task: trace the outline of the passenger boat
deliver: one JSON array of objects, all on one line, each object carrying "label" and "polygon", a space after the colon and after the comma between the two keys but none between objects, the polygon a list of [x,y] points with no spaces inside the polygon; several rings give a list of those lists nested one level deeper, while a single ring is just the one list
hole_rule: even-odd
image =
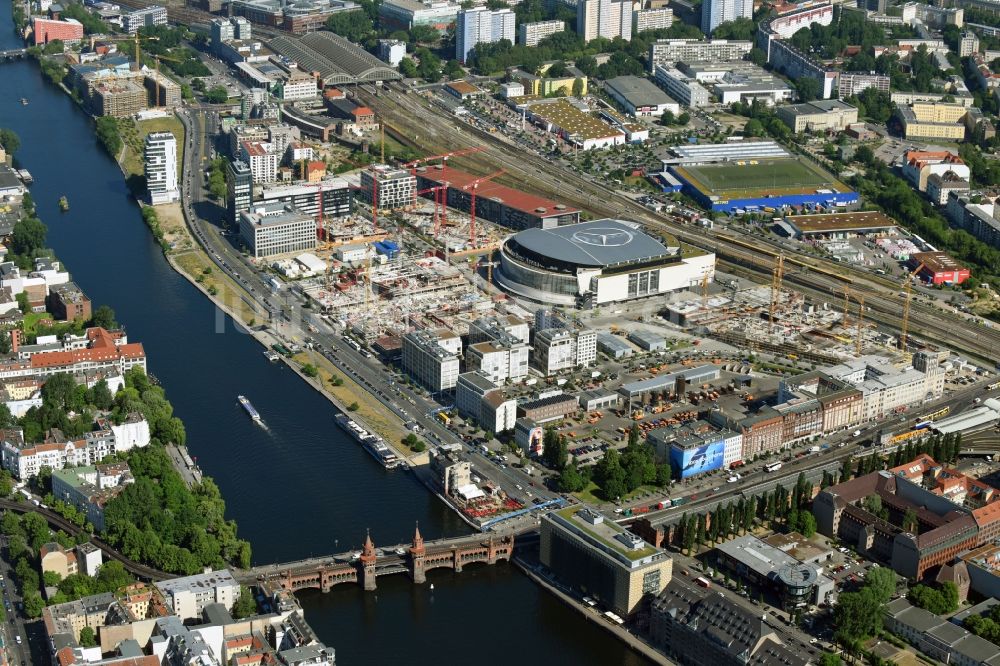
[{"label": "passenger boat", "polygon": [[58,202],[59,207],[62,212],[68,212],[69,208],[68,200],[66,196],[61,196]]},{"label": "passenger boat", "polygon": [[257,411],[246,397],[242,395],[238,395],[238,400],[240,404],[250,417],[255,421],[260,421],[261,417]]},{"label": "passenger boat", "polygon": [[29,101],[27,98],[21,98],[20,101],[22,105],[28,105]]}]

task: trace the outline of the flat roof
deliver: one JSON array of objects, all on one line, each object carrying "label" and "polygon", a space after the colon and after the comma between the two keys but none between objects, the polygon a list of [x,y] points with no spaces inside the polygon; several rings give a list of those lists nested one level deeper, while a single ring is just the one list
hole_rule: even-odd
[{"label": "flat roof", "polygon": [[529,109],[532,114],[556,126],[573,136],[578,136],[581,140],[605,138],[623,134],[623,132],[612,127],[592,114],[584,112],[564,100],[559,100],[555,102],[534,105]]},{"label": "flat roof", "polygon": [[657,106],[663,104],[673,104],[677,102],[670,97],[661,89],[647,79],[631,75],[615,77],[606,82],[606,86],[636,107],[649,106]]},{"label": "flat roof", "polygon": [[923,263],[925,268],[933,272],[939,272],[961,270],[965,268],[949,255],[943,252],[921,252],[912,254],[910,260],[914,263]]},{"label": "flat roof", "polygon": [[893,228],[898,225],[893,219],[878,211],[860,211],[856,212],[785,216],[784,220],[803,233],[823,233],[833,231],[886,229]]},{"label": "flat roof", "polygon": [[615,265],[633,263],[668,257],[672,254],[661,242],[646,234],[638,228],[621,220],[604,219],[547,229],[534,228],[521,231],[513,237],[516,243],[526,249],[547,257],[570,264],[599,268]]},{"label": "flat roof", "polygon": [[[656,555],[661,550],[642,541],[638,536],[632,535],[614,521],[599,514],[593,509],[577,506],[573,506],[554,512],[558,522],[564,525],[570,525],[583,533],[593,541],[600,545],[605,552],[619,559],[624,558],[630,561],[634,567],[635,561]],[[624,538],[634,543],[643,545],[638,548],[631,548],[620,538]]]},{"label": "flat roof", "polygon": [[[487,199],[501,203],[510,208],[542,217],[579,213],[579,209],[565,204],[547,199],[490,181],[479,183],[476,190],[478,199]],[[461,189],[475,182],[480,177],[446,166],[436,166],[417,170],[417,176],[439,183],[448,183],[451,188]]]}]

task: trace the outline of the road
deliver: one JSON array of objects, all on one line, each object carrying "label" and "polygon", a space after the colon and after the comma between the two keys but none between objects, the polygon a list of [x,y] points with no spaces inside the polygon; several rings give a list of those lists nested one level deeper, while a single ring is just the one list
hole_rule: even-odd
[{"label": "road", "polygon": [[[197,107],[177,111],[186,128],[181,189],[182,209],[195,238],[218,268],[246,290],[244,300],[252,300],[270,318],[268,327],[276,337],[300,343],[311,341],[315,353],[322,354],[339,370],[369,392],[403,423],[419,426],[419,434],[433,448],[458,442],[458,438],[433,416],[440,405],[405,384],[397,382],[382,363],[350,345],[344,337],[316,313],[301,307],[304,297],[297,287],[284,287],[276,295],[258,271],[238,249],[236,236],[223,230],[224,212],[210,200],[203,184],[203,173],[208,164],[214,135],[219,123],[218,110]],[[534,478],[519,469],[498,465],[468,444],[458,457],[472,462],[476,474],[495,483],[528,507],[536,496],[544,501],[554,499],[556,495],[536,485]],[[514,529],[535,518],[527,517],[503,528]],[[414,470],[419,474],[429,473],[423,466]]]}]

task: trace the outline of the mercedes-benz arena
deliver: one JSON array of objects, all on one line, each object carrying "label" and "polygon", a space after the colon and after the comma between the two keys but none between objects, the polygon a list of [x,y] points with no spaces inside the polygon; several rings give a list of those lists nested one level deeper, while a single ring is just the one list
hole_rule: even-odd
[{"label": "mercedes-benz arena", "polygon": [[588,307],[648,297],[701,285],[704,280],[713,281],[716,255],[688,250],[682,254],[679,247],[669,247],[642,231],[638,224],[616,219],[604,219],[546,229],[527,229],[508,238],[500,250],[500,269],[494,274],[498,284],[510,293],[542,303]]}]

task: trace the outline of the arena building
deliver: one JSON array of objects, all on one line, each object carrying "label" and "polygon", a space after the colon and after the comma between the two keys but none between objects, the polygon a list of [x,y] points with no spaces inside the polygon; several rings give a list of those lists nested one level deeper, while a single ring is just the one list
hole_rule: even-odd
[{"label": "arena building", "polygon": [[641,231],[636,224],[614,219],[604,219],[546,229],[527,229],[508,238],[500,250],[500,269],[494,274],[499,285],[509,292],[542,303],[577,306],[586,308],[657,295],[700,285],[705,280],[714,280],[715,255],[710,253],[694,253],[676,246],[670,247]]}]

